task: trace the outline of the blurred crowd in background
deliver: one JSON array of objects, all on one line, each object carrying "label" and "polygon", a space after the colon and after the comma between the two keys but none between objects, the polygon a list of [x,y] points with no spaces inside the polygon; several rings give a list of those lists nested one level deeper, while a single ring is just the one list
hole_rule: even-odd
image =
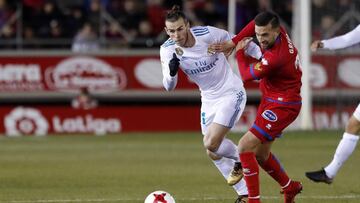
[{"label": "blurred crowd in background", "polygon": [[[0,0],[0,48],[5,49],[49,48],[70,49],[74,51],[94,51],[104,48],[122,48],[126,47],[133,48],[152,48],[157,47],[165,41],[167,37],[164,31],[164,17],[167,11],[175,4],[180,5],[191,22],[191,25],[210,25],[227,29],[228,0]],[[356,12],[360,10],[360,1],[346,0],[312,0],[312,31],[313,39],[321,39],[344,33],[360,21],[360,15]],[[239,31],[260,12],[266,10],[273,10],[278,14],[288,29],[292,27],[292,17],[294,9],[293,0],[237,0],[236,30]],[[358,19],[357,23],[350,19]],[[343,19],[344,23],[337,23]]]}]

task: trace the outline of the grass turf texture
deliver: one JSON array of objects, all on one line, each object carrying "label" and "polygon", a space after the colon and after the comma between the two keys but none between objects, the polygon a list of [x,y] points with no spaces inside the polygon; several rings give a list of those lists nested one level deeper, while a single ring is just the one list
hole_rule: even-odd
[{"label": "grass turf texture", "polygon": [[[136,133],[100,137],[92,136],[58,136],[40,137],[0,138],[0,203],[75,202],[119,202],[142,203],[149,192],[157,190],[164,190],[169,192],[174,196],[178,203],[230,203],[234,201],[236,196],[231,187],[227,186],[224,179],[206,155],[202,146],[202,136],[198,133],[168,133],[154,134]],[[320,132],[288,132],[274,143],[273,150],[291,177],[302,182],[305,187],[303,193],[299,195],[297,202],[316,203],[360,202],[360,151],[359,146],[339,173],[332,185],[313,183],[304,176],[305,171],[319,169],[330,161],[342,135],[341,131],[322,131]],[[278,185],[261,169],[261,192],[264,203],[283,202]],[[240,134],[231,134],[229,138],[238,141]]]}]

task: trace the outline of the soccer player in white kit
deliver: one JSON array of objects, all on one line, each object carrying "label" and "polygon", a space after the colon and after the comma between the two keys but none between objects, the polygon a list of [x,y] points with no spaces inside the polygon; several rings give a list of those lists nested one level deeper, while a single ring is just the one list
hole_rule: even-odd
[{"label": "soccer player in white kit", "polygon": [[[333,159],[329,165],[322,169],[317,171],[306,172],[306,176],[310,179],[316,182],[323,182],[328,184],[332,183],[333,180],[339,170],[344,163],[350,156],[353,152],[359,139],[360,123],[360,102],[349,120],[342,138],[338,145],[335,153]],[[355,29],[343,35],[326,40],[314,41],[311,46],[311,50],[315,51],[318,49],[327,49],[334,50],[348,47],[356,44],[360,42],[360,24]]]},{"label": "soccer player in white kit", "polygon": [[[177,72],[179,68],[194,82],[197,84],[201,92],[201,127],[203,136],[203,142],[209,156],[225,178],[227,178],[235,163],[239,161],[237,146],[230,139],[226,139],[226,135],[240,117],[245,107],[246,101],[246,93],[242,81],[232,70],[224,53],[215,53],[208,50],[208,45],[232,39],[227,31],[209,26],[199,26],[190,28],[189,22],[178,6],[174,6],[166,15],[165,26],[165,30],[170,38],[160,47],[160,57],[162,65],[163,81],[163,85],[167,91],[174,90],[178,79]],[[245,202],[244,198],[248,193],[244,180],[233,186],[239,196],[236,202]]]}]

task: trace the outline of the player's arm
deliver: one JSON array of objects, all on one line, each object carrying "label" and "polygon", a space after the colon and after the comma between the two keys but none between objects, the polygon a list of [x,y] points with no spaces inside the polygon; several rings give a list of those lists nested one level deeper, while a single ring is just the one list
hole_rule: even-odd
[{"label": "player's arm", "polygon": [[211,26],[207,26],[207,27],[209,30],[211,37],[212,38],[211,43],[219,43],[224,42],[231,39],[234,35],[229,33],[228,31]]},{"label": "player's arm", "polygon": [[239,42],[237,46],[237,51],[236,56],[239,68],[239,71],[242,77],[243,82],[244,81],[259,80],[264,77],[265,77],[270,74],[272,70],[279,66],[277,62],[276,62],[278,57],[272,55],[271,53],[267,53],[262,56],[263,57],[258,60],[254,59],[256,58],[251,57],[246,54],[246,48],[251,41],[251,38],[245,38]]},{"label": "player's arm", "polygon": [[322,40],[319,44],[319,48],[323,48],[332,50],[345,48],[356,44],[360,42],[360,26],[359,24],[356,28],[349,32],[343,35],[326,40]]},{"label": "player's arm", "polygon": [[235,34],[230,34],[228,31],[214,27],[210,26],[207,26],[210,32],[211,39],[210,40],[208,50],[210,52],[223,52],[226,57],[230,56],[234,48],[234,47],[229,49],[223,50],[217,50],[219,46],[220,45],[225,43],[229,41],[231,41],[231,39],[234,35]]},{"label": "player's arm", "polygon": [[247,37],[251,37],[255,35],[255,21],[253,20],[245,26],[236,36],[232,38],[232,43],[233,41],[234,45],[237,45],[239,41],[240,41],[244,38]]},{"label": "player's arm", "polygon": [[218,52],[222,52],[226,53],[231,51],[235,48],[239,41],[246,37],[250,37],[255,35],[255,22],[253,21],[251,21],[248,25],[243,28],[237,35],[230,40],[220,43],[211,45],[210,48],[213,51]]},{"label": "player's arm", "polygon": [[[160,57],[162,68],[163,80],[163,84],[164,88],[168,91],[174,90],[177,84],[178,76],[177,74],[179,66],[179,59],[177,58],[175,53],[168,53],[166,49],[162,47],[160,49]],[[175,59],[174,57],[173,55],[175,55]]]}]

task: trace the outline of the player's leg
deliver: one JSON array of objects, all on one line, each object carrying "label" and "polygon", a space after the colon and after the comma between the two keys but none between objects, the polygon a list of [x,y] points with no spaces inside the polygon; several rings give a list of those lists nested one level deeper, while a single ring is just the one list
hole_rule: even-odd
[{"label": "player's leg", "polygon": [[333,179],[347,159],[348,159],[355,149],[359,138],[358,134],[360,130],[360,103],[349,120],[342,138],[338,145],[334,155],[333,159],[328,166],[323,169],[317,171],[307,172],[306,175],[308,178],[316,182],[323,182],[328,184],[332,183]]},{"label": "player's leg", "polygon": [[[202,132],[204,136],[204,145],[207,150],[207,154],[213,161],[215,165],[224,177],[228,176],[234,165],[235,160],[239,160],[238,156],[237,147],[233,142],[225,137],[230,129],[239,118],[245,105],[246,97],[237,97],[236,95],[231,97],[228,99],[222,99],[218,101],[206,102],[202,102],[201,113],[201,122]],[[234,189],[240,197],[247,196],[247,190],[244,180],[233,186]]]},{"label": "player's leg", "polygon": [[[220,157],[211,152],[207,150],[207,152],[208,156],[212,159],[214,164],[225,178],[227,178],[233,168],[235,161],[232,159],[227,158],[223,157]],[[243,180],[232,186],[240,198],[242,198],[247,197],[248,193],[246,185],[244,180]]]},{"label": "player's leg", "polygon": [[230,140],[226,138],[225,137],[228,132],[229,132],[230,128],[213,122],[209,127],[208,133],[205,135],[203,141],[204,141],[204,145],[206,149],[220,157],[224,157],[232,159],[236,161],[239,161],[237,146]]},{"label": "player's leg", "polygon": [[213,104],[215,109],[214,115],[210,117],[214,119],[207,119],[206,112],[204,116],[206,124],[206,121],[212,120],[208,126],[203,140],[205,148],[218,156],[223,157],[234,159],[235,161],[239,161],[237,147],[232,141],[228,139],[224,139],[226,135],[229,131],[239,119],[245,107],[246,101],[246,96],[243,90],[220,98],[217,102]]},{"label": "player's leg", "polygon": [[276,157],[270,152],[271,146],[273,142],[265,142],[256,149],[256,157],[260,166],[276,181],[278,182],[281,187],[284,187],[288,184],[290,180],[287,174]]},{"label": "player's leg", "polygon": [[255,153],[256,149],[260,144],[261,146],[261,140],[256,137],[252,132],[249,131],[240,139],[239,144],[239,154],[245,181],[248,189],[248,202],[251,203],[259,203],[260,201],[260,196],[259,175],[259,168]]},{"label": "player's leg", "polygon": [[[252,195],[252,188],[256,192],[258,189],[258,177],[254,176],[258,174],[258,168],[256,168],[255,163],[257,164],[256,159],[254,162],[254,156],[255,156],[263,168],[268,172],[273,171],[271,175],[282,187],[285,199],[285,203],[292,203],[296,195],[302,190],[302,186],[299,182],[291,181],[274,156],[270,156],[271,143],[277,137],[281,135],[283,129],[295,120],[299,113],[301,106],[297,104],[293,105],[285,105],[264,100],[263,100],[259,107],[258,113],[254,124],[246,135],[241,139],[239,143],[240,157],[243,167],[244,174],[247,184],[249,192],[249,196]],[[250,173],[252,177],[248,178],[245,172],[248,166],[252,171]],[[244,139],[243,138],[248,138],[248,140]]]},{"label": "player's leg", "polygon": [[272,142],[265,142],[257,148],[256,152],[256,156],[259,164],[274,180],[278,182],[282,189],[282,191],[281,191],[284,195],[284,197],[285,203],[293,203],[296,195],[302,190],[302,186],[300,182],[296,181],[293,181],[290,179],[278,160],[271,152],[270,150],[271,148]]}]

